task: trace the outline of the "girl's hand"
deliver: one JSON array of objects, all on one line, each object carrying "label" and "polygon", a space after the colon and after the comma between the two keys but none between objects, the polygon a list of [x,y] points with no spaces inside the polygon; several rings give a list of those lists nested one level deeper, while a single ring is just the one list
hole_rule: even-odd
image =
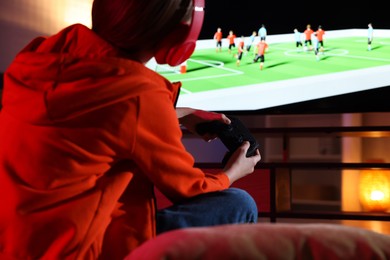
[{"label": "girl's hand", "polygon": [[[217,120],[222,122],[226,124],[230,124],[231,122],[229,118],[224,114],[220,113],[206,111],[187,108],[181,108],[180,110],[176,110],[179,118],[180,123],[185,126],[188,130],[194,134],[199,135],[196,131],[195,129],[197,124],[209,121],[212,121]],[[210,141],[216,138],[216,134],[207,133],[201,136],[205,141]]]},{"label": "girl's hand", "polygon": [[256,150],[256,154],[250,157],[246,157],[247,151],[250,147],[250,143],[246,140],[232,155],[225,166],[224,170],[229,179],[231,184],[237,180],[249,174],[253,173],[254,170],[257,163],[261,160],[261,156],[259,150]]}]

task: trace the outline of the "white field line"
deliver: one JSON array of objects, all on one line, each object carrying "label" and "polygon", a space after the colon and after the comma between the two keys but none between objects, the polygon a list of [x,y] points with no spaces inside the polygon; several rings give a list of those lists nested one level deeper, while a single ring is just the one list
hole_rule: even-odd
[{"label": "white field line", "polygon": [[[200,60],[189,59],[188,61],[189,61],[193,62],[212,67],[218,69],[230,72],[230,73],[221,74],[209,76],[198,77],[182,79],[181,82],[186,82],[198,80],[216,78],[232,76],[240,75],[244,73],[241,71],[228,68],[224,67],[224,63],[219,61],[214,61],[206,60],[208,61]],[[188,94],[193,93],[183,87],[180,90]],[[215,65],[214,63],[218,64],[219,65]]]},{"label": "white field line", "polygon": [[334,73],[325,75],[306,77],[302,78],[242,86],[240,86],[224,89],[205,91],[188,95],[180,95],[177,106],[184,106],[213,111],[253,110],[288,104],[313,99],[343,94],[386,86],[390,86],[390,79],[388,76],[390,73],[390,65],[352,71]]},{"label": "white field line", "polygon": [[[340,56],[348,58],[359,59],[366,60],[379,61],[390,62],[390,59],[378,58],[366,56],[362,56],[350,55],[348,50],[347,49],[343,49],[333,48],[332,49],[324,48],[325,52],[324,55],[327,56]],[[306,52],[301,50],[292,49],[277,47],[273,47],[272,49],[280,50],[284,51],[285,56],[299,57],[306,58],[310,56],[294,55],[294,53],[297,53]],[[342,53],[340,54],[336,53],[338,52]]]},{"label": "white field line", "polygon": [[228,68],[224,67],[224,63],[216,60],[215,63],[219,63],[220,65],[218,66],[210,62],[214,62],[215,61],[208,61],[199,60],[189,59],[189,61],[196,63],[197,63],[215,68],[226,71],[230,72],[232,73],[224,74],[220,74],[216,75],[208,76],[194,78],[184,79],[180,81],[192,81],[200,79],[206,79],[222,77],[230,76],[234,76],[243,74],[243,72],[241,71]]},{"label": "white field line", "polygon": [[[352,55],[348,54],[331,54],[330,52],[329,56],[342,56],[346,58],[359,59],[367,60],[378,61],[390,62],[390,59],[377,58],[373,57],[359,56]],[[325,56],[329,54],[327,53],[326,53]]]},{"label": "white field line", "polygon": [[[386,39],[380,39],[374,38],[373,45],[377,44],[384,45],[390,45],[390,41],[387,40],[389,39],[384,38]],[[365,40],[356,40],[355,42],[363,43],[367,43],[367,42],[366,38]]]}]

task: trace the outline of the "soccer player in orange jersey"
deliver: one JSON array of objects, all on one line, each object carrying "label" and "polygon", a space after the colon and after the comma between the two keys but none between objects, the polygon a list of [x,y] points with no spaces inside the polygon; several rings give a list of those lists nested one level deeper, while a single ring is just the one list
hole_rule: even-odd
[{"label": "soccer player in orange jersey", "polygon": [[229,54],[231,53],[231,49],[234,47],[236,47],[235,44],[235,40],[236,36],[231,29],[229,32],[229,36],[228,34],[227,38],[229,42]]},{"label": "soccer player in orange jersey", "polygon": [[240,61],[241,61],[244,50],[245,42],[245,37],[243,36],[241,36],[240,41],[238,45],[238,49],[237,58],[236,65],[238,66],[240,65]]},{"label": "soccer player in orange jersey", "polygon": [[319,25],[317,31],[314,33],[317,35],[318,43],[320,46],[319,52],[323,52],[323,48],[324,44],[323,41],[323,37],[325,33],[325,31],[323,30],[321,25]]},{"label": "soccer player in orange jersey", "polygon": [[264,65],[265,57],[265,52],[266,52],[268,48],[268,44],[264,41],[266,40],[261,40],[257,45],[257,53],[253,61],[253,62],[257,62],[260,58],[260,70],[262,70]]},{"label": "soccer player in orange jersey", "polygon": [[223,36],[221,28],[217,28],[217,30],[214,35],[214,37],[213,37],[216,42],[216,52],[221,52],[222,50],[222,40]]},{"label": "soccer player in orange jersey", "polygon": [[311,28],[311,26],[312,25],[308,24],[305,31],[304,30],[305,40],[304,42],[305,46],[305,50],[307,50],[311,48],[312,43],[311,36],[314,32]]}]

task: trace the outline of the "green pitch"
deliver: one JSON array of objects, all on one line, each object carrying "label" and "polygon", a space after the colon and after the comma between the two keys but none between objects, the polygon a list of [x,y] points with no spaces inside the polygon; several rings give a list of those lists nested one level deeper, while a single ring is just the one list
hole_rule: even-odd
[{"label": "green pitch", "polygon": [[304,51],[302,47],[298,48],[295,47],[295,42],[269,44],[269,48],[265,55],[265,61],[263,70],[260,70],[259,62],[253,64],[254,50],[254,46],[247,54],[243,55],[240,66],[236,66],[236,58],[237,48],[234,48],[230,55],[226,45],[221,52],[216,53],[215,48],[208,49],[196,50],[187,63],[187,73],[180,74],[178,69],[172,70],[160,68],[157,71],[171,81],[179,81],[183,82],[182,93],[194,93],[204,91],[255,84],[318,75],[372,67],[386,65],[390,65],[390,38],[375,38],[372,47],[372,51],[367,51],[367,39],[360,37],[325,39],[324,44],[324,52],[318,56],[321,56],[318,62],[313,51]]}]

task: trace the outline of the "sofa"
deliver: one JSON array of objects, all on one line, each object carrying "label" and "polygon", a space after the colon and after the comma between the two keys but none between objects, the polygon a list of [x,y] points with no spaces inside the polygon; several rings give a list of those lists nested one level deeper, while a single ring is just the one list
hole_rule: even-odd
[{"label": "sofa", "polygon": [[238,224],[207,227],[196,227],[170,231],[159,235],[143,244],[126,257],[125,260],[220,260],[263,260],[267,259],[274,260],[307,259],[336,260],[340,259],[351,260],[381,260],[390,259],[390,236],[361,228],[325,223],[302,224],[280,223],[259,223],[255,224]]}]

